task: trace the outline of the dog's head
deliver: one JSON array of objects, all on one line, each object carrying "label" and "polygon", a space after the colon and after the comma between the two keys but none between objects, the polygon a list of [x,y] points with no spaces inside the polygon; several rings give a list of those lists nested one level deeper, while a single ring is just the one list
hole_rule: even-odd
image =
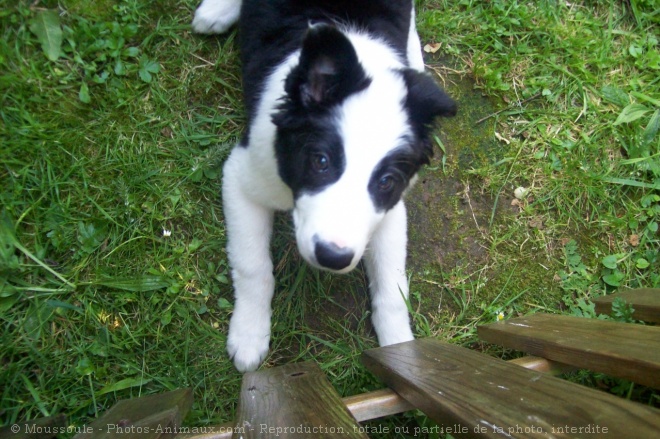
[{"label": "dog's head", "polygon": [[303,257],[311,264],[330,271],[347,272],[355,267],[365,252],[370,238],[388,211],[398,204],[421,166],[429,162],[432,151],[430,126],[437,116],[454,116],[457,105],[437,85],[430,76],[411,69],[381,65],[378,53],[364,55],[374,59],[360,60],[353,43],[343,32],[329,25],[317,25],[310,28],[305,37],[298,64],[287,77],[285,85],[286,95],[272,120],[277,127],[276,152],[279,173],[282,179],[292,190],[295,200],[293,213],[298,247]]}]

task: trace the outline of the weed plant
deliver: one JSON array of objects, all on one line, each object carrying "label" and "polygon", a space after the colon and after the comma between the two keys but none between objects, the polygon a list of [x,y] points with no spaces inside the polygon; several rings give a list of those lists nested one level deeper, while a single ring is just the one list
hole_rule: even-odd
[{"label": "weed plant", "polygon": [[[222,163],[244,127],[236,36],[204,37],[192,34],[189,24],[196,1],[80,0],[42,1],[0,0],[0,421],[2,425],[65,412],[72,425],[83,425],[119,400],[191,386],[195,399],[189,425],[217,424],[233,419],[241,378],[225,355],[226,330],[232,302],[219,190]],[[595,316],[589,299],[625,287],[660,287],[660,137],[660,60],[657,4],[652,0],[594,2],[446,1],[418,1],[418,21],[423,44],[439,43],[426,61],[445,63],[447,87],[462,77],[474,81],[474,92],[488,97],[501,110],[486,121],[500,150],[497,158],[466,170],[468,184],[495,199],[510,199],[516,187],[526,188],[512,215],[488,225],[487,265],[505,267],[498,282],[486,269],[468,273],[460,266],[434,266],[442,281],[416,272],[411,279],[411,308],[417,336],[434,336],[477,348],[475,325],[536,310]],[[361,271],[340,278],[310,269],[297,256],[288,219],[282,214],[273,246],[277,280],[272,348],[266,366],[315,359],[343,396],[381,387],[359,362],[363,349],[376,346],[369,322],[366,280]],[[520,276],[528,253],[543,254],[543,294],[539,294]],[[397,425],[433,425],[417,412],[383,421]],[[596,382],[628,397],[636,397],[629,384]],[[447,155],[465,147],[457,135]],[[634,319],[634,314],[621,305],[619,319]],[[657,405],[657,395],[643,393],[642,401]],[[514,265],[506,265],[513,253],[521,255]]]}]

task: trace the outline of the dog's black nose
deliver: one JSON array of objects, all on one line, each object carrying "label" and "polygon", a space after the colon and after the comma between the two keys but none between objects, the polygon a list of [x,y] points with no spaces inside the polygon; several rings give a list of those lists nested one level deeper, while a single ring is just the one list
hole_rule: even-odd
[{"label": "dog's black nose", "polygon": [[350,265],[354,256],[354,252],[348,248],[342,248],[333,243],[324,242],[320,240],[316,240],[315,247],[315,255],[318,263],[322,266],[329,269],[336,270],[344,269]]}]

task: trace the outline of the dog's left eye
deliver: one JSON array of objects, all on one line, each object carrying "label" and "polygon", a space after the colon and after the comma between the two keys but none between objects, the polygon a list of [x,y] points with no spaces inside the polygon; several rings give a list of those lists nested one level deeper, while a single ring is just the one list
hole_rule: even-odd
[{"label": "dog's left eye", "polygon": [[316,153],[311,156],[311,164],[312,168],[315,172],[320,173],[327,171],[329,167],[329,159],[327,155],[322,153]]},{"label": "dog's left eye", "polygon": [[378,189],[382,192],[389,192],[394,187],[395,181],[394,177],[388,174],[380,178],[378,182]]}]

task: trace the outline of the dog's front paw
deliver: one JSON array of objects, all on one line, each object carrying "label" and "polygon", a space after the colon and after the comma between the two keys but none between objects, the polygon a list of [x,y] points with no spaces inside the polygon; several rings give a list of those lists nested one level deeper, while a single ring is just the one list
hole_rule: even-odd
[{"label": "dog's front paw", "polygon": [[261,341],[257,343],[247,344],[234,344],[228,342],[227,350],[237,370],[242,373],[256,370],[263,361],[268,353],[268,338],[265,342]]},{"label": "dog's front paw", "polygon": [[192,23],[193,30],[198,33],[207,34],[217,34],[226,32],[238,19],[240,14],[241,0],[204,0],[195,13]]},{"label": "dog's front paw", "polygon": [[227,343],[227,351],[237,370],[241,372],[255,371],[266,357],[268,353],[269,347],[270,332],[269,323],[264,325],[263,319],[260,323],[252,322],[251,326],[242,326],[235,320],[230,323],[229,333]]}]

